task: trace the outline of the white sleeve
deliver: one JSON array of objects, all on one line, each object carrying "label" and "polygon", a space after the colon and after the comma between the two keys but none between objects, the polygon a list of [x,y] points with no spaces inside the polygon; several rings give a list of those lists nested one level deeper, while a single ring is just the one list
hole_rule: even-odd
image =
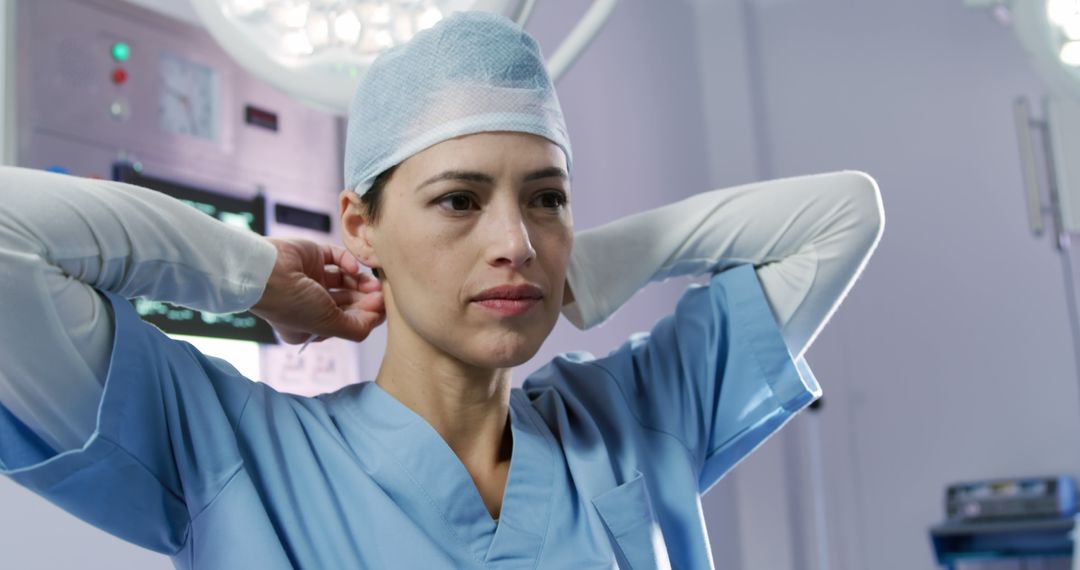
[{"label": "white sleeve", "polygon": [[576,301],[563,307],[563,314],[577,327],[585,330],[606,320],[645,284],[674,276],[719,271],[738,264],[753,264],[790,352],[797,360],[804,352],[855,281],[879,241],[885,219],[876,182],[863,172],[844,171],[774,180],[705,192],[665,206],[630,216],[576,234],[567,278]]},{"label": "white sleeve", "polygon": [[233,312],[246,309],[259,300],[276,258],[275,246],[260,236],[227,225],[159,192],[115,182],[86,179],[20,168],[0,167],[0,315],[0,404],[57,451],[81,447],[94,429],[112,345],[113,323],[107,301],[93,289],[107,290],[131,298],[141,296],[213,312]]}]

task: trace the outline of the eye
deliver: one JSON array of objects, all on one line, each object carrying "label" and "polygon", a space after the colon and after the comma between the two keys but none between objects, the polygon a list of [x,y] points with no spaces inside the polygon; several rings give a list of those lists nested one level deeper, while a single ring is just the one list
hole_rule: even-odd
[{"label": "eye", "polygon": [[539,206],[546,209],[559,209],[566,205],[569,200],[564,192],[558,190],[545,192],[534,199],[534,202],[539,203]]},{"label": "eye", "polygon": [[446,209],[456,212],[465,212],[471,209],[477,204],[471,195],[464,193],[452,193],[443,196],[437,199],[436,203],[440,205],[447,205]]}]

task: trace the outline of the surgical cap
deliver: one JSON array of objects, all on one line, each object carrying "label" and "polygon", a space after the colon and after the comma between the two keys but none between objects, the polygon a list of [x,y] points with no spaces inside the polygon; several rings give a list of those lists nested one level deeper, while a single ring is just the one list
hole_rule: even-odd
[{"label": "surgical cap", "polygon": [[416,34],[410,41],[383,52],[370,66],[360,82],[350,108],[345,147],[344,178],[346,186],[362,196],[379,174],[432,145],[458,136],[489,131],[517,131],[543,136],[559,146],[565,154],[568,170],[571,164],[571,149],[560,106],[537,42],[513,21],[501,15],[483,11],[455,12],[432,27]]}]

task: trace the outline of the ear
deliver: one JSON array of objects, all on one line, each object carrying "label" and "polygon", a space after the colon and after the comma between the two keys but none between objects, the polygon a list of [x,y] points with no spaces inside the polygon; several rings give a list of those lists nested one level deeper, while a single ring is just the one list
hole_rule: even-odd
[{"label": "ear", "polygon": [[351,190],[347,189],[341,192],[339,196],[340,210],[340,223],[344,245],[362,263],[366,266],[373,269],[381,269],[372,241],[374,228],[366,217],[366,209],[357,194]]}]

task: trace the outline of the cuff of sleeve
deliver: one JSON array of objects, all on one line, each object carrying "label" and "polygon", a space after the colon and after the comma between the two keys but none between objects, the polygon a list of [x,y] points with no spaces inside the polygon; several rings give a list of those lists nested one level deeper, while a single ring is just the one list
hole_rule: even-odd
[{"label": "cuff of sleeve", "polygon": [[264,292],[270,276],[276,264],[277,248],[268,240],[260,236],[255,236],[253,247],[245,267],[240,276],[240,285],[235,310],[240,311],[248,309],[260,300]]},{"label": "cuff of sleeve", "polygon": [[[821,396],[822,391],[804,359],[793,360],[765,298],[753,266],[744,264],[714,275],[711,286],[721,289],[730,304],[731,330],[738,331],[733,349],[749,360],[747,373],[738,378],[746,393],[755,393],[755,405],[739,414],[739,428],[707,451],[701,461],[699,489],[702,494],[781,428],[799,411]],[[731,395],[741,402],[747,399]],[[737,390],[738,384],[726,389]]]},{"label": "cuff of sleeve", "polygon": [[799,411],[822,395],[822,390],[804,358],[794,360],[780,331],[778,323],[770,308],[753,266],[748,263],[717,274],[714,278],[722,281],[737,320],[732,325],[745,333],[739,336],[745,341],[747,354],[752,355],[772,391],[776,402],[789,412]]},{"label": "cuff of sleeve", "polygon": [[574,302],[563,306],[562,311],[563,315],[580,330],[586,330],[599,324],[605,320],[606,316],[600,305],[600,301],[594,294],[586,277],[588,264],[584,257],[584,248],[576,247],[572,250],[566,278],[575,298]]}]

